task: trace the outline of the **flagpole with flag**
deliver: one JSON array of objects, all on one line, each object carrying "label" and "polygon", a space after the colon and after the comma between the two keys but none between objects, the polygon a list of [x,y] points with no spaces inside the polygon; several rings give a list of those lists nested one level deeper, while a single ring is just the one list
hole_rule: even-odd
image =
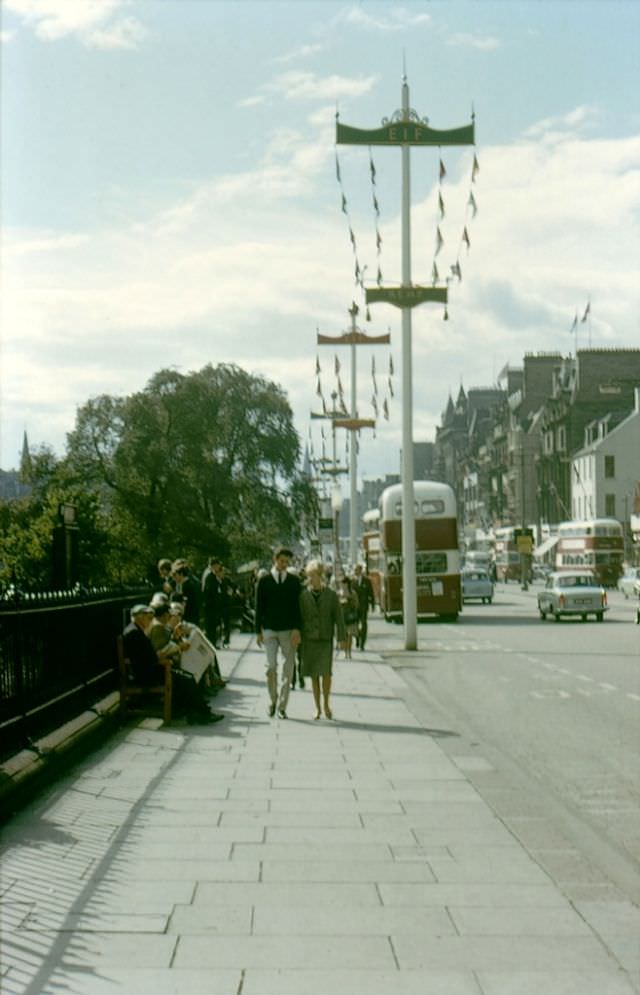
[{"label": "flagpole with flag", "polygon": [[587,304],[582,318],[580,323],[585,323],[589,318],[588,331],[589,329],[588,342],[590,348],[591,346],[591,311],[590,298]]},{"label": "flagpole with flag", "polygon": [[577,358],[577,347],[578,325],[578,315],[576,310],[570,332],[574,334],[574,352]]}]

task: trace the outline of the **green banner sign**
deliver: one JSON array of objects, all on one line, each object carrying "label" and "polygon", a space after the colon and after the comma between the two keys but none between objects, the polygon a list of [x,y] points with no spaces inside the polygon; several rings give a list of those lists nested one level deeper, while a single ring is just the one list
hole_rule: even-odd
[{"label": "green banner sign", "polygon": [[458,145],[475,145],[475,127],[474,123],[456,129],[440,130],[433,129],[424,124],[413,121],[389,122],[381,128],[369,130],[357,128],[337,123],[336,128],[336,144],[393,145],[437,146]]},{"label": "green banner sign", "polygon": [[410,287],[375,288],[366,288],[366,303],[385,302],[400,308],[411,308],[426,302],[434,302],[447,303],[449,290],[445,287],[432,287],[412,286]]}]

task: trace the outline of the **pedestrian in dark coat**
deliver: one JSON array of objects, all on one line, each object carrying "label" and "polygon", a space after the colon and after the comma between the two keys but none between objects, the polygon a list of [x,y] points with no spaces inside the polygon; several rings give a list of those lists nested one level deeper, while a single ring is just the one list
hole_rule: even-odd
[{"label": "pedestrian in dark coat", "polygon": [[324,583],[324,569],[322,563],[314,559],[306,567],[308,586],[300,594],[300,611],[302,622],[302,674],[311,678],[315,707],[314,720],[321,718],[321,688],[325,716],[329,719],[333,718],[329,700],[332,681],[332,672],[334,637],[336,632],[339,644],[344,645],[346,633],[342,611],[337,594]]},{"label": "pedestrian in dark coat", "polygon": [[367,577],[361,564],[357,564],[354,569],[354,575],[352,583],[352,589],[356,592],[358,603],[358,613],[356,639],[356,644],[359,649],[364,650],[367,637],[368,627],[368,613],[369,607],[374,608],[375,604],[373,589],[370,579]]},{"label": "pedestrian in dark coat", "polygon": [[[299,578],[287,570],[292,555],[290,550],[282,548],[276,551],[272,570],[261,577],[256,588],[256,632],[258,646],[265,646],[267,660],[266,665],[267,688],[270,700],[267,713],[273,718],[277,709],[280,718],[287,719],[286,710],[295,663],[296,649],[300,641],[300,614],[299,601],[300,587]],[[282,680],[278,691],[277,659],[279,649],[283,657]]]}]

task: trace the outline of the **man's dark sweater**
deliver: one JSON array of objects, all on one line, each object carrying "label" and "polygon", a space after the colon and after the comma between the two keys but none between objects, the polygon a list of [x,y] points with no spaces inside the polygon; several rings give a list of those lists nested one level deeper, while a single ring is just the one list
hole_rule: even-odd
[{"label": "man's dark sweater", "polygon": [[300,592],[300,582],[295,575],[287,573],[283,582],[278,584],[270,572],[259,580],[256,591],[256,631],[259,635],[264,629],[276,631],[283,631],[301,628],[301,619],[299,602]]}]

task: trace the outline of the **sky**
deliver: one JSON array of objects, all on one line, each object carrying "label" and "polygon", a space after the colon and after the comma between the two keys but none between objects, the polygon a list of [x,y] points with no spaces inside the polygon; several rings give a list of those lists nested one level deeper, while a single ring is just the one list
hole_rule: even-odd
[{"label": "sky", "polygon": [[[449,280],[448,321],[439,303],[412,309],[413,432],[415,441],[432,441],[450,392],[495,384],[505,365],[520,366],[526,353],[640,346],[640,4],[632,0],[376,2],[205,0],[1,0],[1,217],[0,468],[17,467],[25,429],[31,446],[48,445],[62,456],[78,407],[98,394],[126,395],[142,389],[155,371],[171,366],[186,374],[209,363],[233,363],[278,382],[287,393],[301,440],[320,456],[322,425],[331,455],[329,425],[308,415],[321,409],[318,382],[328,408],[336,390],[335,355],[347,407],[351,408],[349,347],[317,346],[316,334],[338,335],[349,327],[352,301],[359,305],[358,326],[369,335],[391,334],[391,345],[357,347],[357,408],[360,418],[378,417],[376,431],[362,431],[358,468],[361,479],[398,472],[402,414],[402,312],[384,303],[372,304],[367,322],[363,288],[401,283],[401,149],[335,145],[335,121],[370,130],[400,109],[402,76],[406,72],[412,109],[438,130],[466,126],[475,114],[476,147],[411,149],[411,280],[422,285]],[[346,432],[337,431],[338,458],[345,454]],[[356,257],[364,277],[355,280]]]}]

